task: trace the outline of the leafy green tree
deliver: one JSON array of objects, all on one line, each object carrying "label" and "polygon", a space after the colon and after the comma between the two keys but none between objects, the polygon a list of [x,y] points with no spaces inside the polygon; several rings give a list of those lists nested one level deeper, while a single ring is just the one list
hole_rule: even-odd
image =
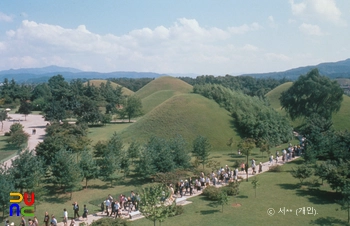
[{"label": "leafy green tree", "polygon": [[261,140],[261,138],[258,142],[258,146],[260,149],[261,154],[262,152],[262,157],[264,157],[263,153],[265,153],[263,152],[269,153],[270,148],[269,143],[265,140]]},{"label": "leafy green tree", "polygon": [[31,151],[27,150],[21,153],[20,153],[18,157],[13,160],[11,166],[8,170],[11,179],[14,183],[15,189],[19,189],[21,194],[25,190],[33,190],[37,186],[39,181],[40,181],[44,174],[43,167],[43,162]]},{"label": "leafy green tree", "polygon": [[298,179],[300,180],[300,184],[302,184],[304,180],[312,176],[313,172],[312,168],[308,165],[304,164],[305,165],[298,166],[295,170],[293,167],[291,173],[293,177]]},{"label": "leafy green tree", "polygon": [[75,161],[74,156],[71,152],[65,150],[61,150],[54,156],[54,160],[51,166],[52,175],[51,182],[57,185],[60,185],[62,189],[63,188],[65,192],[70,191],[72,196],[72,192],[76,189],[79,188],[81,179],[82,178],[81,173],[79,166]]},{"label": "leafy green tree", "polygon": [[204,167],[207,162],[208,162],[210,154],[212,148],[208,138],[198,135],[193,142],[193,148],[192,153],[196,158],[200,164],[202,164],[204,171]]},{"label": "leafy green tree", "polygon": [[253,187],[255,191],[255,199],[256,197],[256,192],[257,188],[259,185],[259,181],[257,177],[258,176],[255,176],[251,183],[252,183]]},{"label": "leafy green tree", "polygon": [[96,162],[93,158],[89,151],[85,150],[86,151],[82,152],[82,156],[80,160],[79,165],[83,180],[84,178],[85,180],[85,189],[87,189],[88,183],[88,181],[97,177],[98,175],[98,170]]},{"label": "leafy green tree", "polygon": [[239,143],[238,146],[241,151],[242,154],[246,156],[246,177],[246,181],[248,181],[248,169],[247,167],[249,167],[249,156],[251,155],[251,151],[255,148],[255,140],[251,138],[244,138],[246,139],[242,139]]},{"label": "leafy green tree", "polygon": [[134,164],[134,159],[139,158],[140,156],[140,148],[141,148],[139,143],[137,141],[133,140],[130,145],[127,151],[128,157],[129,158],[132,160],[132,164]]},{"label": "leafy green tree", "polygon": [[98,158],[97,163],[99,167],[99,176],[102,177],[102,180],[111,182],[110,183],[111,187],[113,186],[113,180],[116,180],[117,178],[116,171],[120,169],[121,167],[121,160],[120,156],[117,156],[110,152],[105,152],[101,159],[99,159]]},{"label": "leafy green tree", "polygon": [[343,188],[342,192],[342,196],[343,196],[342,200],[339,200],[338,203],[339,204],[341,205],[341,210],[343,210],[347,211],[348,217],[348,225],[350,222],[350,185],[348,184]]},{"label": "leafy green tree", "polygon": [[284,108],[293,120],[300,117],[309,117],[313,114],[317,114],[327,119],[331,119],[333,112],[339,111],[343,97],[343,91],[339,85],[336,81],[332,81],[328,78],[320,75],[318,69],[314,69],[305,75],[301,75],[295,83],[286,91],[281,94],[280,101],[283,108]]},{"label": "leafy green tree", "polygon": [[83,97],[79,99],[76,107],[74,110],[75,115],[79,116],[78,117],[78,121],[81,122],[96,124],[103,121],[103,114],[100,112],[96,101],[94,101],[86,97]]},{"label": "leafy green tree", "polygon": [[30,102],[25,101],[21,101],[20,106],[17,112],[17,113],[24,114],[25,118],[26,121],[27,114],[28,116],[31,112],[32,106]]},{"label": "leafy green tree", "polygon": [[29,134],[24,132],[23,128],[25,128],[19,123],[15,123],[10,126],[10,136],[7,140],[8,143],[12,144],[18,148],[23,148],[27,143],[29,139]]},{"label": "leafy green tree", "polygon": [[226,192],[221,192],[218,196],[217,205],[223,206],[222,207],[222,212],[223,214],[224,206],[224,205],[228,205],[229,199],[229,198]]},{"label": "leafy green tree", "polygon": [[165,200],[169,197],[170,193],[168,188],[162,184],[157,184],[159,185],[155,185],[143,188],[139,194],[141,199],[140,201],[139,208],[140,211],[145,218],[151,220],[156,226],[156,221],[162,222],[169,216],[175,215],[176,201],[169,205],[165,205]]},{"label": "leafy green tree", "polygon": [[9,194],[15,190],[14,181],[12,180],[10,175],[8,171],[7,170],[6,166],[2,165],[0,165],[0,204],[2,208],[3,212],[3,219],[5,219],[5,210],[7,206],[9,203]]},{"label": "leafy green tree", "polygon": [[135,96],[129,96],[126,100],[122,110],[121,109],[120,114],[122,118],[126,116],[127,116],[130,123],[131,119],[142,115],[142,104],[141,99]]},{"label": "leafy green tree", "polygon": [[185,169],[189,167],[190,165],[190,161],[191,159],[190,154],[187,147],[187,143],[181,135],[177,135],[168,142],[169,143],[169,147],[171,150],[173,156],[173,160],[175,164],[176,168],[180,168]]}]

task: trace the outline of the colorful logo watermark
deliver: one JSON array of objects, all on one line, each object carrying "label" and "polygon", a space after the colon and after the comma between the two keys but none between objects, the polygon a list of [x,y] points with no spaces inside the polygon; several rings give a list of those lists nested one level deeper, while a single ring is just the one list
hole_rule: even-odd
[{"label": "colorful logo watermark", "polygon": [[[14,206],[16,211],[16,216],[20,216],[21,213],[24,216],[30,217],[34,217],[34,208],[33,204],[35,203],[35,196],[34,192],[31,192],[30,195],[26,192],[22,195],[21,193],[15,192],[11,192],[10,195],[10,203],[14,203],[9,206],[9,215],[12,216],[13,216],[13,212]],[[27,205],[21,208],[19,204],[17,204],[22,202],[23,199],[25,205]],[[17,199],[11,199],[15,197],[17,197]]]}]

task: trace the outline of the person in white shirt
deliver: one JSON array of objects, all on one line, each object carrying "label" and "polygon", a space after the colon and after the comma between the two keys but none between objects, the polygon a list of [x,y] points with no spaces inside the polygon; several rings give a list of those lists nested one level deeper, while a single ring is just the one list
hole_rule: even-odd
[{"label": "person in white shirt", "polygon": [[63,218],[63,222],[65,226],[68,224],[68,213],[65,207],[64,209],[63,216],[64,214]]}]

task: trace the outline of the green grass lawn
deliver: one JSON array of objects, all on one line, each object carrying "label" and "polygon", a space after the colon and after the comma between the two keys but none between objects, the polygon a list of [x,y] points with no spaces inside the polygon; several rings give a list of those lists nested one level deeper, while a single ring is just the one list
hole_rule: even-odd
[{"label": "green grass lawn", "polygon": [[113,133],[116,132],[118,132],[117,133],[133,124],[134,123],[130,123],[124,122],[126,123],[114,123],[106,124],[105,126],[89,127],[89,131],[88,136],[92,141],[92,144],[94,144],[100,140],[106,140],[110,139]]},{"label": "green grass lawn", "polygon": [[15,155],[17,155],[16,154],[18,150],[13,146],[8,144],[6,140],[9,137],[1,136],[0,137],[0,162],[1,164],[4,160],[5,161]]},{"label": "green grass lawn", "polygon": [[[251,182],[242,182],[240,186],[240,193],[236,198],[230,197],[229,205],[224,206],[224,213],[221,212],[221,206],[217,207],[213,201],[208,200],[202,196],[195,197],[190,199],[193,203],[185,206],[185,210],[184,214],[176,217],[166,219],[163,225],[201,225],[205,226],[218,225],[312,225],[346,225],[347,215],[346,211],[336,211],[340,206],[333,201],[339,199],[339,195],[331,191],[328,185],[321,185],[319,190],[313,190],[306,186],[298,186],[299,181],[291,176],[290,172],[291,168],[301,164],[303,160],[297,160],[283,166],[284,172],[276,173],[268,172],[258,175],[259,185],[257,189],[257,196],[255,199],[255,193]],[[301,212],[296,216],[296,210],[305,207],[312,207],[318,214],[308,214],[306,210],[304,216]],[[132,222],[132,225],[153,225],[153,222],[146,219],[142,219]],[[267,212],[269,208],[273,208],[275,212],[274,216],[269,216]],[[283,208],[293,211],[292,212],[278,213]]]}]

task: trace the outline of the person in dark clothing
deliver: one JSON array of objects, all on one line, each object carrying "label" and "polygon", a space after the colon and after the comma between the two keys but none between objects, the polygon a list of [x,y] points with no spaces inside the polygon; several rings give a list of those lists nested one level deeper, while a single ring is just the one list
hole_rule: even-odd
[{"label": "person in dark clothing", "polygon": [[77,202],[75,202],[71,205],[73,205],[74,215],[74,219],[76,219],[78,215],[78,218],[80,217],[79,212],[79,206]]},{"label": "person in dark clothing", "polygon": [[45,226],[48,226],[49,224],[50,218],[48,212],[45,212],[45,215],[44,220]]}]

